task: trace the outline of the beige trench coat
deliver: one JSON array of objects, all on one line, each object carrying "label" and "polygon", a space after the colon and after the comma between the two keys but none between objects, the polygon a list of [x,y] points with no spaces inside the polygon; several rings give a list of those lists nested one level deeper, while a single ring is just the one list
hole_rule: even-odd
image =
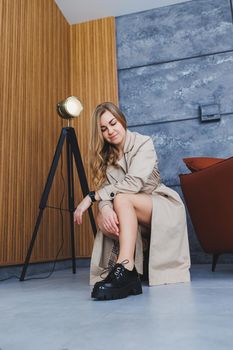
[{"label": "beige trench coat", "polygon": [[[107,180],[98,192],[101,199],[99,202],[99,210],[106,205],[113,207],[113,199],[119,193],[135,193],[144,192],[152,195],[153,209],[152,214],[149,259],[149,285],[158,285],[170,283],[185,282],[190,281],[190,259],[185,209],[178,193],[161,183],[157,163],[157,158],[152,140],[149,136],[145,136],[138,133],[127,130],[124,148],[124,155],[118,162],[119,167],[111,166],[107,167]],[[105,236],[99,229],[95,238],[91,260],[90,277],[90,285],[103,279],[99,276],[108,266],[114,242],[114,240]],[[143,274],[143,252],[141,232],[141,228],[139,224],[135,253],[135,266],[139,274]]]}]

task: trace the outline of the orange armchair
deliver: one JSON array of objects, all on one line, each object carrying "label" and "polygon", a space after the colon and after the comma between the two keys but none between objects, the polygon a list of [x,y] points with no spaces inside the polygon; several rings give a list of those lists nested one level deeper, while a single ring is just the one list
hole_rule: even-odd
[{"label": "orange armchair", "polygon": [[225,253],[233,253],[233,157],[224,160],[220,160],[215,164],[202,169],[189,174],[180,174],[181,187],[193,225],[196,234],[201,246],[205,252],[213,255],[212,266],[212,271],[215,271],[215,269],[219,255]]}]

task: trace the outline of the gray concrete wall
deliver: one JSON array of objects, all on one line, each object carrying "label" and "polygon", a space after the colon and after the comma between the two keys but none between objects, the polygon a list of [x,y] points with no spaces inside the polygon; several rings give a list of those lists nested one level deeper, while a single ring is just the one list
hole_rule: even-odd
[{"label": "gray concrete wall", "polygon": [[[221,157],[228,157],[233,155],[233,43],[232,2],[228,0],[194,0],[189,2],[120,17],[116,18],[116,29],[118,56],[118,68],[120,107],[126,115],[130,129],[152,136],[159,159],[159,164],[163,182],[176,190],[182,195],[180,187],[178,174],[188,172],[181,158],[196,156]],[[210,257],[203,253],[197,240],[188,215],[188,223],[192,262],[210,262]],[[199,106],[212,103],[220,104],[221,121],[201,122]],[[223,256],[221,261],[229,261],[229,256]]]}]

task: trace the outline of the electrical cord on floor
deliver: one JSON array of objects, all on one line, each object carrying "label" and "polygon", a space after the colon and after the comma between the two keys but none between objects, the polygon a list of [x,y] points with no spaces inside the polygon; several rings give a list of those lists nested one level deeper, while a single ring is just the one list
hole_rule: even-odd
[{"label": "electrical cord on floor", "polygon": [[[63,184],[63,190],[62,197],[60,203],[59,209],[61,217],[61,224],[62,222],[61,228],[62,226],[61,235],[61,244],[59,248],[53,264],[52,270],[45,276],[39,277],[30,277],[23,280],[26,281],[38,279],[46,279],[50,277],[53,273],[55,271],[55,267],[60,253],[63,247],[64,243],[64,223],[62,209],[62,205],[65,193],[65,180],[63,174],[63,161],[62,152],[61,154],[61,176]],[[0,283],[1,282],[14,278],[20,280],[20,276],[14,275],[12,275],[3,279],[0,279]]]},{"label": "electrical cord on floor", "polygon": [[10,279],[15,278],[19,280],[20,278],[20,277],[16,275],[12,275],[8,277],[0,280],[0,282],[2,282]]}]

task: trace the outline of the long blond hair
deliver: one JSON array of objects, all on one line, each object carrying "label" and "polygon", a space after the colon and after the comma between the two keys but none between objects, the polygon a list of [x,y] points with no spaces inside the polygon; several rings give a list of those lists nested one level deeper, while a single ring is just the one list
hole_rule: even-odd
[{"label": "long blond hair", "polygon": [[106,178],[106,170],[109,165],[113,165],[117,166],[117,162],[119,153],[116,147],[104,140],[101,129],[100,124],[100,119],[103,114],[108,111],[120,122],[125,129],[127,128],[127,124],[126,119],[124,115],[116,105],[111,102],[105,102],[98,105],[95,110],[92,116],[91,135],[90,147],[90,151],[91,155],[90,162],[92,173],[92,179],[94,184],[95,190],[99,189],[104,182]]}]

